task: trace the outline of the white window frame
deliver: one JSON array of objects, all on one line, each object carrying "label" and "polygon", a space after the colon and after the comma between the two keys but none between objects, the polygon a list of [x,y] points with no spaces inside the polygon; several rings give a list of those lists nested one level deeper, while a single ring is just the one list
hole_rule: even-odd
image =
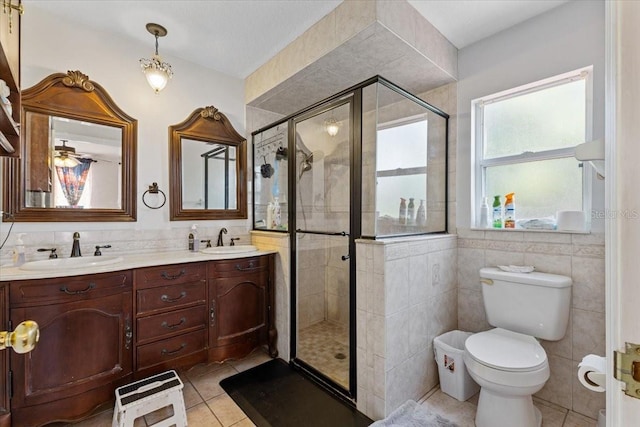
[{"label": "white window frame", "polygon": [[[472,131],[471,140],[472,145],[471,156],[472,177],[471,190],[471,228],[483,228],[480,223],[480,208],[486,183],[485,176],[487,167],[556,159],[574,157],[575,153],[575,147],[569,147],[558,149],[545,150],[537,152],[526,151],[520,154],[488,159],[484,159],[483,152],[485,134],[484,129],[483,107],[491,103],[550,88],[578,80],[585,80],[585,141],[592,141],[593,115],[593,66],[583,68],[473,100],[471,101],[471,127]],[[590,231],[591,221],[590,215],[592,202],[592,182],[593,174],[591,166],[583,166],[582,189],[583,211],[586,215],[586,231]],[[522,231],[531,231],[523,229],[516,229]],[[514,229],[506,229],[510,232]]]}]

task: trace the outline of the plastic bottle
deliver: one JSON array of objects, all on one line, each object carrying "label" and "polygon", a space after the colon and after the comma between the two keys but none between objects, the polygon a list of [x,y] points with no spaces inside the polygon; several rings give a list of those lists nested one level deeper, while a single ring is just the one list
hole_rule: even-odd
[{"label": "plastic bottle", "polygon": [[426,225],[426,212],[423,199],[420,200],[420,205],[418,208],[416,217],[416,221],[417,225],[422,226]]},{"label": "plastic bottle", "polygon": [[514,193],[510,193],[505,195],[506,199],[505,201],[504,220],[504,228],[509,228],[514,229],[516,224],[516,219],[514,197]]},{"label": "plastic bottle", "polygon": [[197,231],[197,227],[195,223],[193,226],[192,224],[191,230],[189,234],[189,250],[193,252],[198,252],[199,250],[199,244],[200,242],[198,238]]},{"label": "plastic bottle", "polygon": [[409,205],[407,208],[407,224],[415,225],[416,221],[416,206],[413,202],[413,197],[409,197]]},{"label": "plastic bottle", "polygon": [[268,229],[272,229],[273,217],[273,203],[271,202],[269,202],[267,208],[266,228]]},{"label": "plastic bottle", "polygon": [[399,223],[404,226],[407,222],[407,212],[406,199],[402,198],[401,197],[401,201],[399,209]]},{"label": "plastic bottle", "polygon": [[279,198],[275,196],[274,200],[273,209],[273,227],[271,228],[278,229],[281,224],[281,207],[279,203]]},{"label": "plastic bottle", "polygon": [[484,228],[488,227],[489,221],[489,211],[488,202],[486,197],[483,197],[482,206],[481,204],[480,213],[480,219],[479,226],[480,228]]},{"label": "plastic bottle", "polygon": [[500,201],[500,197],[501,196],[498,195],[494,196],[493,209],[493,215],[492,219],[493,223],[493,228],[502,228],[502,206]]},{"label": "plastic bottle", "polygon": [[13,254],[13,265],[16,267],[20,266],[25,263],[26,258],[25,257],[25,247],[23,242],[22,237],[25,233],[19,233],[17,238],[16,243]]}]

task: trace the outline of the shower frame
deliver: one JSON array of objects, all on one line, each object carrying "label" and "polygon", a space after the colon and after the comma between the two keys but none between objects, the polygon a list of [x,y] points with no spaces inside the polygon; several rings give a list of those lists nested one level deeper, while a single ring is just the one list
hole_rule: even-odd
[{"label": "shower frame", "polygon": [[[290,245],[290,355],[289,363],[300,369],[318,383],[332,391],[335,395],[351,405],[355,405],[357,394],[356,362],[357,358],[356,326],[356,239],[384,239],[398,236],[362,236],[362,92],[365,87],[378,83],[415,102],[445,119],[445,167],[444,186],[448,189],[448,129],[449,115],[382,77],[377,75],[252,132],[252,143],[257,135],[287,122],[288,174],[287,229],[283,230],[272,229],[267,231],[282,233],[289,233]],[[296,187],[297,183],[295,157],[296,148],[295,127],[296,123],[350,102],[350,154],[351,158],[350,173],[350,192],[351,206],[349,222],[349,338],[349,387],[345,388],[302,360],[297,359],[297,269],[296,214],[297,198]],[[448,191],[444,191],[444,231],[416,233],[417,235],[440,234],[445,233],[448,228]],[[265,231],[256,227],[255,202],[256,191],[252,191],[253,221],[253,230]],[[256,165],[255,148],[252,152],[252,165]]]}]

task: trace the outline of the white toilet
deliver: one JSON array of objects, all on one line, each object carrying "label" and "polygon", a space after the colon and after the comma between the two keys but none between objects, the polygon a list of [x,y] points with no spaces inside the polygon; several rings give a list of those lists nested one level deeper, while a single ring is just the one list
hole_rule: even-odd
[{"label": "white toilet", "polygon": [[470,375],[481,387],[475,423],[477,427],[540,427],[542,420],[540,412],[533,404],[532,395],[541,389],[549,378],[550,372],[546,353],[536,338],[553,341],[562,340],[568,324],[571,296],[571,277],[536,272],[526,273],[505,272],[497,268],[482,268],[480,272],[484,305],[489,324],[497,328],[470,336],[465,343],[464,361]]}]

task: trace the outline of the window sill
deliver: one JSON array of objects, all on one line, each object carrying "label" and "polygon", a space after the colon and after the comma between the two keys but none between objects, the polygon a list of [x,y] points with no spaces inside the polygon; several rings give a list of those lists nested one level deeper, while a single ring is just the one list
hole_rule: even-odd
[{"label": "window sill", "polygon": [[542,233],[565,234],[583,234],[587,235],[592,233],[588,230],[579,231],[559,230],[532,229],[516,228],[515,229],[509,228],[492,228],[488,227],[486,228],[474,227],[470,227],[470,230],[475,231],[481,231],[504,232],[523,232]]}]

